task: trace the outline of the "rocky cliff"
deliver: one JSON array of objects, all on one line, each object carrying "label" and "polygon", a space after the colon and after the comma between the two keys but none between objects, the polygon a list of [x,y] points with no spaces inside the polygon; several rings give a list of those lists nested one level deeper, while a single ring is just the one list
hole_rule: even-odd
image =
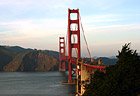
[{"label": "rocky cliff", "polygon": [[57,66],[57,59],[52,56],[49,56],[42,53],[38,51],[34,51],[36,52],[30,52],[25,55],[23,59],[23,61],[20,68],[21,71],[46,71],[55,70],[53,68]]}]

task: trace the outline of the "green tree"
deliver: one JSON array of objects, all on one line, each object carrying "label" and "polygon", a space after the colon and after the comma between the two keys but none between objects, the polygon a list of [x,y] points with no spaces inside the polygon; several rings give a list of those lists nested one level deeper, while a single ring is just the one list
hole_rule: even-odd
[{"label": "green tree", "polygon": [[135,50],[130,49],[130,43],[128,43],[123,46],[121,51],[119,51],[119,55],[117,56],[118,60],[118,62],[114,65],[107,68],[106,72],[107,73],[103,75],[103,74],[99,72],[95,72],[95,74],[91,84],[89,85],[87,90],[86,91],[84,95],[87,96],[138,96],[136,95],[140,94],[140,59],[138,55]]}]

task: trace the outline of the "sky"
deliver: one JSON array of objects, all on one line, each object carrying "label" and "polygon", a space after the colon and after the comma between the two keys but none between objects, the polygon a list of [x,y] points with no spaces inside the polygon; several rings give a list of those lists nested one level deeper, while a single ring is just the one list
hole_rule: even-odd
[{"label": "sky", "polygon": [[[115,56],[118,54],[118,50],[121,50],[122,46],[126,43],[131,42],[131,48],[137,50],[138,53],[140,53],[140,0],[0,0],[0,45],[19,46],[26,48],[31,48],[52,50],[59,51],[59,36],[65,36],[65,38],[67,34],[68,16],[68,8],[73,9],[79,9],[81,20],[84,30],[85,35],[87,40],[91,56]],[[83,57],[88,57],[89,55],[86,49],[86,45],[84,41],[82,31],[81,32],[81,53]]]}]

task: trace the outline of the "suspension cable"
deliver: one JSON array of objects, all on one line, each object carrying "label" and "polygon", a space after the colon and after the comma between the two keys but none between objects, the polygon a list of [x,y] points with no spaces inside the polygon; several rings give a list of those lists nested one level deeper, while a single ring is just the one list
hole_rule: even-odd
[{"label": "suspension cable", "polygon": [[80,20],[80,22],[83,34],[84,39],[86,44],[87,50],[89,54],[89,55],[91,59],[91,55],[88,47],[88,42],[87,44],[86,38],[84,33],[84,29],[83,28],[81,18],[79,14]]}]

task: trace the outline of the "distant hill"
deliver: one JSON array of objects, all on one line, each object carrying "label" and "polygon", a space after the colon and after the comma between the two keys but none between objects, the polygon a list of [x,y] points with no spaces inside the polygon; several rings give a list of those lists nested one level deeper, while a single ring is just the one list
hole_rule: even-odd
[{"label": "distant hill", "polygon": [[11,62],[13,59],[17,54],[18,53],[12,52],[10,51],[5,48],[6,47],[0,46],[0,71],[2,71],[4,66]]},{"label": "distant hill", "polygon": [[45,55],[45,54],[38,51],[33,51],[31,52],[27,52],[23,54],[19,54],[9,63],[5,66],[3,67],[3,71],[26,71],[24,72],[29,71],[47,71],[54,70],[54,67],[58,66],[57,65],[57,59],[52,56]]},{"label": "distant hill", "polygon": [[112,65],[116,64],[117,60],[118,62],[117,58],[110,58],[104,57],[100,57],[96,59],[97,62],[100,58],[102,60],[103,64],[108,65]]},{"label": "distant hill", "polygon": [[117,57],[115,56],[111,56],[107,58],[113,59],[117,59]]},{"label": "distant hill", "polygon": [[[99,59],[102,59],[100,60],[104,63],[102,64],[108,65],[112,65],[116,64],[117,60],[118,62],[117,58],[113,58],[103,57],[96,57],[98,58],[94,58],[95,62],[98,62]],[[85,59],[89,61],[90,61],[90,58],[83,58]]]},{"label": "distant hill", "polygon": [[15,56],[14,57],[9,63],[4,66],[2,71],[21,71],[23,70],[19,70],[20,66],[23,64],[23,60],[24,56],[28,53],[19,53]]},{"label": "distant hill", "polygon": [[49,56],[53,56],[58,59],[57,60],[59,59],[59,52],[50,50],[40,50],[28,48],[26,49],[19,46],[2,46],[5,48],[10,51],[19,53],[23,53],[31,51],[40,51],[45,54]]},{"label": "distant hill", "polygon": [[58,61],[59,59],[59,52],[50,50],[40,50],[41,52],[49,56],[54,56]]},{"label": "distant hill", "polygon": [[[25,49],[21,47],[17,46],[12,47],[8,46],[0,46],[0,71],[43,71],[58,70],[58,60],[53,56],[48,56],[51,55],[51,51],[50,51],[46,52],[47,50],[43,51],[43,52],[40,50],[41,51],[30,49]],[[50,55],[46,55],[48,52],[49,54]],[[54,51],[55,54],[54,55],[57,53]],[[45,54],[46,53],[42,53],[45,52],[47,53]]]},{"label": "distant hill", "polygon": [[52,56],[49,56],[39,51],[32,51],[34,52],[29,52],[24,56],[22,65],[21,70],[26,71],[47,71],[54,70],[54,67],[57,67],[58,62],[57,64],[57,59]]},{"label": "distant hill", "polygon": [[34,50],[29,48],[27,49],[23,48],[19,46],[3,46],[10,51],[14,52],[23,53],[30,51],[32,51]]}]

